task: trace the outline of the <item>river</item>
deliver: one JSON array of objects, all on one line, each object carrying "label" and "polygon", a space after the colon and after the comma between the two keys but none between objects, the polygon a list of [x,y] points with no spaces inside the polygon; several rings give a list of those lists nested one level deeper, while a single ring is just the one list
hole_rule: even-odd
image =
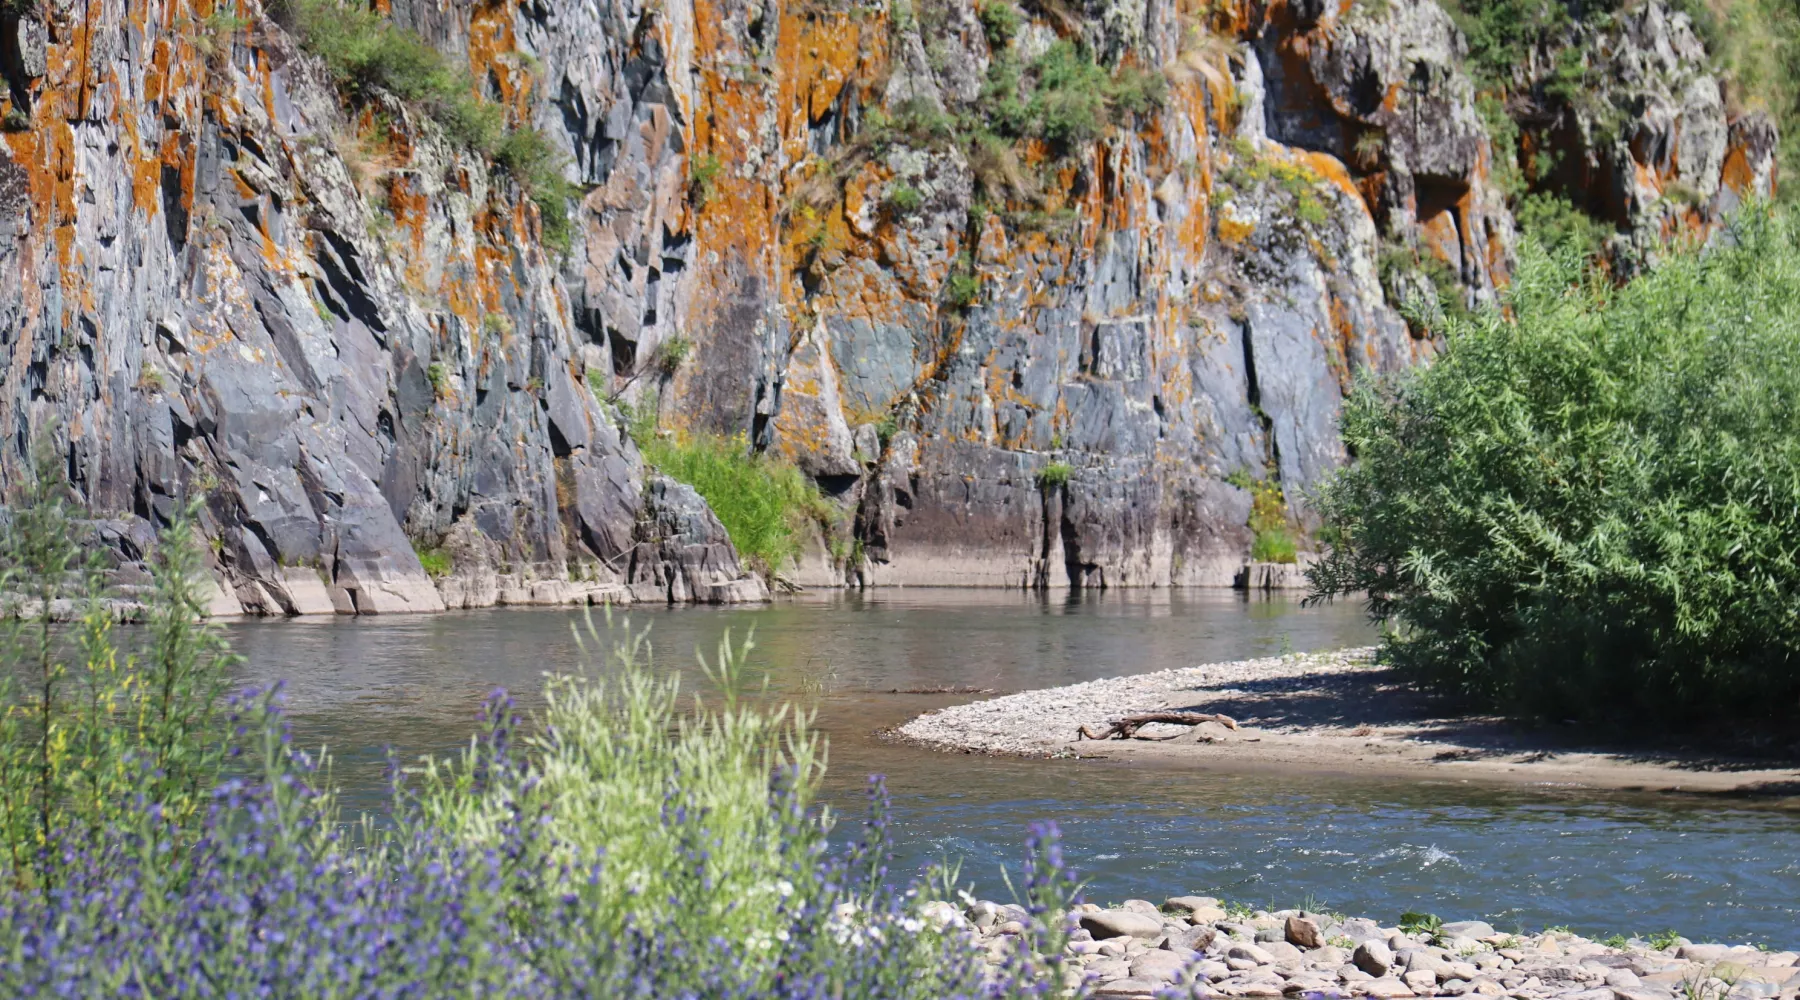
[{"label": "river", "polygon": [[[1031,761],[931,752],[878,736],[916,713],[975,696],[891,692],[959,686],[1003,692],[1200,663],[1368,643],[1374,635],[1354,605],[1303,608],[1293,601],[1204,592],[1117,592],[1066,597],[979,590],[896,590],[785,600],[757,608],[633,608],[630,622],[651,629],[657,665],[699,684],[694,651],[715,649],[724,632],[756,635],[752,663],[767,672],[773,689],[816,704],[831,747],[827,799],[854,815],[869,773],[886,774],[896,813],[897,871],[948,856],[987,897],[1007,898],[999,866],[1016,863],[1027,823],[1054,818],[1064,831],[1065,850],[1096,900],[1206,893],[1268,906],[1314,905],[1392,921],[1407,909],[1489,919],[1503,931],[1563,924],[1596,935],[1676,929],[1694,938],[1800,946],[1800,815],[1632,794],[1266,772],[1200,774],[1100,761]],[[298,739],[330,746],[351,808],[380,809],[387,748],[404,758],[455,751],[466,741],[482,696],[504,686],[529,710],[545,670],[572,668],[581,656],[570,630],[583,612],[563,609],[499,609],[423,616],[244,621],[227,627],[251,681],[284,680]]]}]

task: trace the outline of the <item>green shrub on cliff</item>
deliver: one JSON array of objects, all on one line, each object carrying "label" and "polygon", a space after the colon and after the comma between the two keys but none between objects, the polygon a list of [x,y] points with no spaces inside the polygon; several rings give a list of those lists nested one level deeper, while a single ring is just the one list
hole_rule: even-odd
[{"label": "green shrub on cliff", "polygon": [[1566,716],[1617,714],[1640,720],[1732,711],[1764,716],[1787,710],[1800,695],[1800,405],[1800,228],[1793,219],[1746,209],[1710,251],[1671,249],[1660,264],[1622,289],[1582,276],[1580,253],[1568,244],[1553,257],[1527,246],[1505,310],[1449,319],[1442,353],[1433,364],[1358,392],[1346,407],[1342,430],[1355,462],[1324,488],[1315,505],[1325,520],[1330,555],[1310,573],[1315,598],[1366,592],[1371,612],[1394,627],[1384,641],[1384,658],[1432,686],[1505,708]]},{"label": "green shrub on cliff", "polygon": [[502,110],[478,98],[467,72],[457,68],[418,35],[393,24],[387,17],[363,5],[331,0],[286,0],[275,13],[290,24],[304,48],[321,58],[337,84],[354,99],[366,99],[381,91],[423,108],[454,141],[484,153],[491,153],[502,139]]},{"label": "green shrub on cliff", "polygon": [[835,518],[835,511],[820,495],[816,487],[797,467],[769,456],[753,453],[743,435],[727,438],[710,435],[691,435],[673,439],[645,433],[639,440],[645,459],[662,473],[693,487],[710,505],[742,557],[751,567],[771,575],[789,564],[800,553],[800,533],[810,520],[829,525]]},{"label": "green shrub on cliff", "polygon": [[507,129],[502,108],[481,98],[470,75],[412,31],[397,26],[385,16],[361,4],[332,0],[281,0],[272,12],[295,33],[303,48],[322,59],[337,86],[353,102],[367,102],[383,92],[408,103],[428,115],[452,142],[488,157],[514,180],[539,209],[544,245],[565,252],[573,237],[567,202],[580,193],[562,176],[564,158],[543,134],[528,125]]}]

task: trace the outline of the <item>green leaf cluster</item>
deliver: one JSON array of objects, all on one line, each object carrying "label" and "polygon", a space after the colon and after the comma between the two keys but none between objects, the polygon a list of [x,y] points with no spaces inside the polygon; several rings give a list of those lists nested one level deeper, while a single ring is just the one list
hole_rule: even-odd
[{"label": "green leaf cluster", "polygon": [[1793,217],[1751,208],[1707,249],[1671,247],[1658,264],[1622,289],[1584,275],[1579,251],[1569,243],[1552,256],[1528,241],[1504,307],[1448,320],[1442,351],[1433,364],[1359,390],[1347,404],[1342,427],[1354,463],[1326,485],[1315,502],[1333,541],[1329,554],[1310,574],[1315,598],[1365,592],[1372,614],[1392,625],[1382,648],[1385,658],[1428,685],[1493,706],[1557,717],[1617,717],[1643,723],[1727,713],[1769,717],[1800,698],[1800,405],[1800,228]]}]

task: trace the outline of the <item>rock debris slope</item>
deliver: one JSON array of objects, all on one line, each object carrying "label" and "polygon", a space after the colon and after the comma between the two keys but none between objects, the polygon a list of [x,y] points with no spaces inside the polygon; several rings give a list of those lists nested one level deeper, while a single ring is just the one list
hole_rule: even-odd
[{"label": "rock debris slope", "polygon": [[[5,129],[0,158],[0,485],[18,481],[32,437],[48,431],[129,571],[141,539],[182,497],[203,496],[224,607],[266,612],[375,611],[605,599],[737,600],[762,596],[701,499],[646,469],[624,427],[627,407],[672,431],[734,434],[803,468],[845,512],[841,537],[787,575],[805,582],[1107,586],[1230,584],[1253,547],[1253,494],[1304,530],[1306,491],[1343,460],[1335,416],[1354,379],[1428,358],[1432,310],[1488,302],[1507,276],[1516,235],[1458,30],[1431,0],[1278,3],[756,0],[392,0],[390,17],[469,69],[482,97],[550,140],[573,192],[566,242],[517,181],[379,88],[348,102],[280,14],[251,0],[42,0],[0,20]],[[1740,199],[1773,189],[1774,130],[1761,116],[1730,116],[1686,18],[1652,2],[1601,27],[1611,91],[1576,108],[1532,107],[1568,148],[1558,167],[1592,190],[1625,243],[1714,226]],[[693,346],[686,362],[652,371],[679,343]]]}]

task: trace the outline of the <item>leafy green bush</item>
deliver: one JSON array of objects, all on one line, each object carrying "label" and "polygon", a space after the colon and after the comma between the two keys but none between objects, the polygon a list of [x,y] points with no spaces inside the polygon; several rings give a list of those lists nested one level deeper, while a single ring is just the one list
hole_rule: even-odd
[{"label": "leafy green bush", "polygon": [[1346,406],[1342,431],[1356,461],[1322,489],[1315,506],[1326,521],[1330,553],[1311,573],[1314,598],[1365,592],[1373,614],[1397,627],[1384,640],[1384,658],[1432,686],[1490,704],[1566,717],[1619,714],[1636,720],[1693,719],[1718,711],[1763,716],[1786,711],[1800,692],[1800,406],[1800,238],[1794,219],[1750,209],[1707,251],[1671,248],[1661,263],[1622,289],[1582,277],[1581,257],[1568,245],[1551,258],[1528,242],[1504,310],[1450,319],[1442,352],[1433,364],[1358,392]]},{"label": "leafy green bush", "polygon": [[723,172],[723,165],[721,160],[715,153],[705,153],[690,160],[688,187],[690,200],[696,208],[703,207],[712,194],[718,179]]},{"label": "leafy green bush", "polygon": [[980,300],[982,284],[980,276],[975,272],[972,258],[968,253],[958,255],[946,280],[944,292],[947,302],[954,308],[965,309],[974,305]]},{"label": "leafy green bush", "polygon": [[[1767,110],[1777,122],[1780,146],[1778,156],[1779,175],[1785,177],[1800,176],[1800,8],[1783,0],[1736,0],[1722,4],[1708,40],[1708,51],[1715,56],[1729,83],[1733,102],[1749,107]],[[1779,188],[1778,198],[1788,201],[1797,187],[1786,183]]]},{"label": "leafy green bush", "polygon": [[1416,937],[1436,934],[1442,928],[1442,919],[1435,914],[1426,912],[1408,911],[1401,916],[1397,926],[1403,933]]},{"label": "leafy green bush", "polygon": [[1028,109],[1036,133],[1057,149],[1066,151],[1092,140],[1107,125],[1106,74],[1085,51],[1066,41],[1057,41],[1032,63],[1032,72],[1035,82]]},{"label": "leafy green bush", "polygon": [[1008,0],[987,0],[978,7],[977,12],[990,47],[997,50],[1008,47],[1019,31],[1022,19],[1020,11]]},{"label": "leafy green bush", "polygon": [[438,547],[421,547],[415,543],[415,553],[425,573],[432,578],[441,578],[449,575],[453,568],[453,561],[449,553]]},{"label": "leafy green bush", "polygon": [[[523,745],[530,768],[506,773],[491,768],[479,743],[454,761],[429,760],[415,772],[414,805],[429,825],[479,849],[497,848],[517,815],[543,816],[539,834],[555,853],[531,860],[546,872],[575,869],[598,856],[606,859],[588,888],[586,917],[603,933],[621,933],[629,922],[640,926],[687,924],[743,947],[743,960],[756,965],[779,945],[770,932],[786,902],[779,884],[813,844],[788,836],[790,819],[769,795],[769,775],[787,773],[796,810],[810,809],[824,768],[824,747],[806,715],[744,701],[753,692],[745,666],[750,644],[725,640],[707,668],[721,701],[683,700],[678,676],[652,672],[647,632],[626,629],[603,636],[590,620],[578,637],[609,659],[606,670],[554,675],[547,679],[539,724]],[[689,869],[695,844],[705,844],[705,878],[696,883]],[[669,810],[664,797],[679,787],[681,811]]]},{"label": "leafy green bush", "polygon": [[1535,240],[1542,246],[1553,251],[1566,245],[1585,258],[1593,258],[1603,251],[1611,231],[1609,227],[1575,208],[1569,200],[1557,195],[1542,192],[1525,195],[1517,202],[1515,216],[1522,232]]},{"label": "leafy green bush", "polygon": [[885,203],[896,215],[907,216],[917,212],[923,205],[923,196],[917,189],[906,183],[897,183],[888,190]]},{"label": "leafy green bush", "polygon": [[809,519],[830,524],[836,513],[799,469],[769,456],[753,454],[742,435],[726,438],[700,434],[672,440],[647,433],[638,439],[646,460],[664,474],[693,487],[710,505],[743,559],[762,572],[774,574],[798,556],[800,549],[799,533]]}]

